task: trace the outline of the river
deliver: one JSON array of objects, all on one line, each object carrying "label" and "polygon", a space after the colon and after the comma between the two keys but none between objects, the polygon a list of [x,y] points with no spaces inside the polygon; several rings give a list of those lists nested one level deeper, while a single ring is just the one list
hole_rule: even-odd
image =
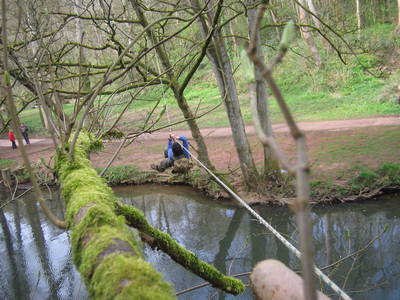
[{"label": "river", "polygon": [[[243,209],[211,201],[189,187],[146,185],[121,187],[113,189],[122,202],[141,208],[151,224],[173,236],[181,244],[198,255],[202,259],[214,265],[224,273],[235,274],[251,271],[253,265],[262,259],[277,258],[295,270],[299,270],[299,261],[295,256]],[[400,214],[399,197],[393,197],[360,203],[320,206],[313,207],[312,214],[316,264],[321,268],[334,264],[323,271],[355,299],[400,299]],[[7,193],[2,189],[1,195],[0,268],[0,299],[87,299],[87,292],[71,260],[69,233],[53,226],[43,215],[30,194],[8,204]],[[145,258],[170,281],[177,292],[202,283],[202,279],[194,275],[174,262],[164,253],[144,247]],[[256,210],[296,245],[297,235],[294,217],[286,207],[257,206]],[[236,297],[208,287],[182,294],[178,299],[253,299],[250,289]],[[64,209],[57,193],[53,192],[48,202],[54,212],[61,216]],[[331,294],[330,289],[323,286],[324,293]],[[248,276],[241,276],[243,282],[248,282]]]}]

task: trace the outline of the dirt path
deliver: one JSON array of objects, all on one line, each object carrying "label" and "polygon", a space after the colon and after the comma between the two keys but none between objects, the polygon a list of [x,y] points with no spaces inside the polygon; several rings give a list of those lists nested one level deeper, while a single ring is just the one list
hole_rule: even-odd
[{"label": "dirt path", "polygon": [[[300,129],[304,131],[316,131],[339,130],[346,130],[350,129],[377,126],[400,125],[400,116],[389,116],[387,117],[367,118],[343,120],[336,120],[312,122],[297,122]],[[230,127],[223,127],[219,128],[202,128],[201,131],[204,137],[224,137],[231,136],[232,132]],[[141,135],[141,139],[164,139],[168,138],[169,132],[164,131],[150,134]],[[289,131],[286,124],[282,123],[283,124],[273,124],[273,131],[279,133]],[[173,132],[177,135],[184,135],[190,137],[191,135],[190,130],[179,130]],[[246,132],[251,135],[255,134],[254,126],[246,126]]]},{"label": "dirt path", "polygon": [[[384,117],[332,121],[310,122],[298,122],[299,127],[306,132],[307,140],[312,163],[314,168],[326,172],[335,169],[345,168],[349,161],[331,163],[322,161],[318,153],[325,148],[326,143],[345,138],[350,138],[358,134],[368,136],[374,134],[379,136],[380,132],[390,130],[400,130],[400,116]],[[165,131],[151,134],[145,134],[123,149],[113,164],[118,165],[134,165],[148,170],[150,164],[162,160],[162,154],[169,132]],[[237,167],[238,162],[232,141],[230,128],[205,128],[201,130],[205,138],[211,159],[218,169],[232,169]],[[47,162],[54,153],[54,148],[50,138],[32,138],[30,143],[26,148],[33,162],[43,157]],[[295,147],[288,133],[288,127],[284,124],[274,124],[273,128],[279,142],[289,155],[293,154]],[[106,144],[105,148],[102,152],[92,155],[91,159],[95,167],[102,167],[107,163],[118,146],[118,142],[111,142]],[[0,139],[0,158],[15,160],[22,164],[19,151],[11,149],[9,140]],[[388,151],[388,154],[378,158],[373,156],[360,158],[360,162],[373,166],[380,163],[380,159],[390,161],[400,161],[399,151]],[[247,126],[246,129],[254,156],[256,161],[262,161],[262,149],[254,134],[254,126]],[[189,131],[173,131],[178,135],[192,136]]]}]

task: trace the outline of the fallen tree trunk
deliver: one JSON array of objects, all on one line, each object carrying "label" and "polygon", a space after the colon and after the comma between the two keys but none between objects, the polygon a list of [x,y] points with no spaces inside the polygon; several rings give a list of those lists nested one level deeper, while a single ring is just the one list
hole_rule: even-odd
[{"label": "fallen tree trunk", "polygon": [[[124,217],[116,215],[115,210],[121,213],[121,209],[128,212],[129,225],[137,226],[139,230],[145,230],[154,238],[160,236],[172,246],[177,256],[190,259],[191,265],[183,265],[192,270],[200,268],[212,275],[203,278],[210,280],[211,284],[231,293],[238,294],[244,290],[244,286],[241,281],[222,274],[213,267],[198,259],[195,255],[176,243],[170,236],[153,228],[149,225],[141,212],[133,208],[129,208],[121,204],[114,195],[112,190],[90,165],[90,161],[87,158],[89,153],[101,145],[92,140],[88,134],[81,133],[76,144],[73,160],[69,160],[67,152],[58,151],[56,158],[56,168],[61,184],[63,196],[66,202],[66,219],[71,230],[71,240],[73,261],[82,275],[92,299],[176,299],[173,289],[151,265],[143,260],[139,246],[131,230],[127,225]],[[132,222],[132,211],[136,214],[135,222]],[[211,280],[216,277],[216,283]],[[200,276],[199,272],[194,272]]]},{"label": "fallen tree trunk", "polygon": [[117,206],[117,213],[122,214],[126,219],[129,225],[138,229],[142,234],[142,239],[154,249],[155,248],[159,249],[166,253],[175,261],[187,269],[206,280],[214,287],[218,288],[232,294],[236,295],[244,291],[244,284],[239,280],[225,275],[220,272],[214,267],[202,261],[193,253],[187,250],[180,245],[167,234],[149,225],[142,212],[137,209],[136,208],[118,203]]},{"label": "fallen tree trunk", "polygon": [[127,227],[123,218],[117,216],[114,212],[114,207],[117,200],[112,191],[90,165],[90,161],[86,157],[94,145],[87,134],[80,134],[73,161],[69,160],[66,154],[60,152],[57,154],[56,167],[62,188],[62,192],[66,202],[66,218],[71,232],[73,261],[82,275],[89,293],[92,299],[176,299],[172,288],[152,266],[143,260],[141,252],[131,230]]}]

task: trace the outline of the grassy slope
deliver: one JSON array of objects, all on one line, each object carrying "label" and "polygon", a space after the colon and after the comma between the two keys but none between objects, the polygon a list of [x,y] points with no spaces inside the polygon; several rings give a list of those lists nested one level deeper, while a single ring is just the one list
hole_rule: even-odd
[{"label": "grassy slope", "polygon": [[[377,78],[367,72],[379,74],[382,67],[382,62],[390,63],[387,52],[385,57],[384,49],[399,45],[398,38],[392,35],[393,26],[386,24],[367,29],[364,33],[369,39],[364,42],[366,48],[378,50],[374,55],[368,54],[359,55],[358,60],[351,56],[346,56],[347,66],[341,63],[335,53],[323,53],[325,65],[322,70],[315,70],[308,60],[293,53],[289,53],[275,72],[275,77],[296,119],[300,121],[311,121],[356,118],[400,114],[400,105],[393,100],[398,96],[396,89],[400,76],[400,72],[386,72],[385,77]],[[138,130],[143,123],[146,115],[158,101],[153,120],[157,117],[163,106],[167,104],[167,110],[158,126],[166,125],[172,120],[182,119],[182,115],[172,95],[169,91],[162,93],[160,88],[150,87],[130,107],[119,126]],[[221,99],[211,70],[208,66],[198,72],[187,89],[185,95],[195,113],[205,112],[220,103]],[[236,68],[241,61],[233,59],[233,64],[236,70],[235,75],[241,103],[243,117],[247,125],[251,123],[246,84],[241,79],[243,75],[240,68]],[[212,127],[229,126],[223,105],[199,120],[200,127]],[[41,123],[37,109],[30,109],[21,114],[22,121],[28,124],[34,132],[42,132]],[[273,122],[284,122],[275,101],[270,99],[270,109]],[[126,100],[131,97],[127,94],[101,99],[116,103]],[[110,115],[114,117],[121,107],[115,105],[110,111]],[[305,48],[300,41],[293,45],[297,50]],[[66,113],[71,112],[74,107],[70,104],[65,104]],[[173,128],[187,128],[187,124],[183,123]],[[267,51],[267,57],[274,54]],[[359,61],[367,68],[360,66]]]}]

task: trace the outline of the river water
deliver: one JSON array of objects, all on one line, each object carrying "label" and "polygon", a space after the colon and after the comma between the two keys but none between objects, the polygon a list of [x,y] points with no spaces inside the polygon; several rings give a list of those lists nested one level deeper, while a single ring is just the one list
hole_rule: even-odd
[{"label": "river water", "polygon": [[[226,274],[236,274],[250,271],[256,262],[269,258],[277,258],[295,270],[299,269],[299,260],[272,235],[254,220],[245,210],[211,201],[189,187],[178,187],[148,185],[137,187],[121,187],[114,189],[118,197],[125,203],[142,209],[152,225],[170,234],[181,244]],[[330,266],[323,271],[355,299],[400,299],[400,213],[399,196],[367,202],[314,207],[312,214],[316,264],[320,267]],[[69,234],[50,225],[30,195],[6,205],[7,197],[6,191],[1,191],[3,207],[0,211],[1,226],[0,237],[0,299],[87,299],[87,293],[78,273],[71,261]],[[202,279],[187,271],[162,252],[144,247],[145,258],[170,281],[177,292],[202,283]],[[255,207],[258,212],[271,223],[296,246],[297,234],[294,217],[286,207]],[[236,297],[208,287],[182,294],[178,299],[253,299],[250,290]],[[60,215],[64,209],[56,194],[47,197],[54,199],[48,203],[53,211]],[[332,294],[328,287],[320,285],[326,294]],[[241,276],[243,282],[248,282],[247,276]]]}]

